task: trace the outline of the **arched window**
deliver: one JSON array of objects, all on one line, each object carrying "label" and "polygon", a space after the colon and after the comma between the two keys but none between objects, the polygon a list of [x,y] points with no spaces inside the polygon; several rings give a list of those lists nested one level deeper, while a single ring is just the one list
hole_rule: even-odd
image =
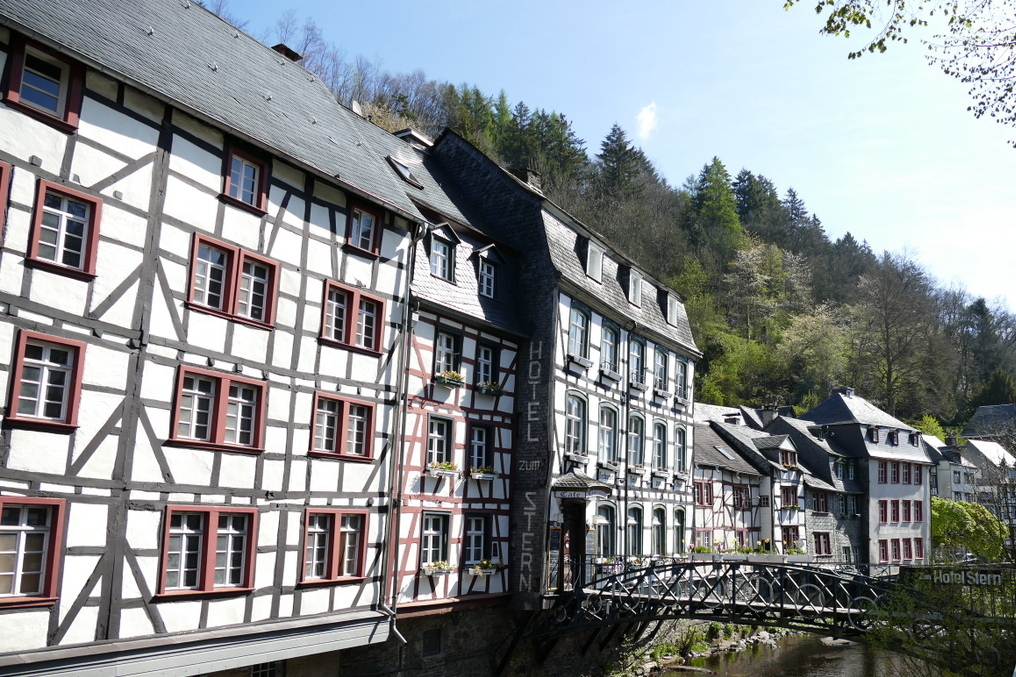
[{"label": "arched window", "polygon": [[628,431],[628,456],[627,463],[630,465],[642,465],[644,456],[645,422],[640,416],[633,415],[629,418]]},{"label": "arched window", "polygon": [[598,451],[599,459],[613,462],[617,462],[617,438],[618,416],[616,409],[606,406],[601,406],[599,413],[599,444]]},{"label": "arched window", "polygon": [[570,312],[568,353],[572,355],[585,358],[588,357],[588,337],[589,317],[585,312],[576,306],[572,306]]},{"label": "arched window", "polygon": [[577,395],[569,394],[566,399],[565,442],[565,453],[585,454],[586,406],[585,401]]},{"label": "arched window", "polygon": [[595,551],[598,556],[612,556],[616,554],[616,523],[615,510],[613,506],[609,504],[599,504],[597,511],[595,534],[596,538]]},{"label": "arched window", "polygon": [[688,468],[686,430],[684,427],[676,427],[675,444],[676,468],[677,472],[687,472]]},{"label": "arched window", "polygon": [[658,556],[663,556],[667,554],[666,547],[666,510],[662,507],[656,507],[653,511],[651,528],[652,546],[652,554]]},{"label": "arched window", "polygon": [[653,463],[655,469],[664,470],[668,469],[667,460],[667,430],[666,426],[663,422],[657,421],[654,425],[653,448]]},{"label": "arched window", "polygon": [[618,350],[619,340],[617,330],[605,324],[602,328],[601,341],[601,367],[606,370],[614,372],[618,372]]},{"label": "arched window", "polygon": [[638,556],[643,554],[642,540],[643,524],[643,514],[641,506],[630,506],[627,512],[627,554],[630,556]]},{"label": "arched window", "polygon": [[680,554],[684,553],[686,549],[685,540],[685,511],[680,509],[675,510],[674,533],[674,550],[676,554]]},{"label": "arched window", "polygon": [[640,339],[631,338],[629,341],[629,377],[631,381],[640,384],[645,382],[645,345]]}]

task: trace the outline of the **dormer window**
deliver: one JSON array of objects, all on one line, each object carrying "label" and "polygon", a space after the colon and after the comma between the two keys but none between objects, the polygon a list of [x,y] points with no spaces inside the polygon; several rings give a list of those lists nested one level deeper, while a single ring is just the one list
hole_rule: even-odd
[{"label": "dormer window", "polygon": [[869,429],[869,437],[870,441],[874,443],[878,443],[880,439],[879,430],[873,427]]},{"label": "dormer window", "polygon": [[590,241],[587,248],[586,272],[587,276],[598,282],[602,282],[602,274],[604,251],[599,247]]},{"label": "dormer window", "polygon": [[643,279],[642,275],[634,270],[631,269],[629,279],[629,293],[628,297],[631,304],[641,308],[642,302],[642,283]]},{"label": "dormer window", "polygon": [[478,276],[478,290],[480,295],[489,298],[495,298],[496,266],[493,262],[482,258],[479,263]]},{"label": "dormer window", "polygon": [[677,298],[674,294],[668,293],[667,296],[667,315],[666,322],[672,326],[676,326],[678,324],[679,302]]},{"label": "dormer window", "polygon": [[453,281],[453,268],[452,261],[453,247],[451,243],[436,237],[432,239],[431,247],[430,262],[432,275],[448,281]]}]

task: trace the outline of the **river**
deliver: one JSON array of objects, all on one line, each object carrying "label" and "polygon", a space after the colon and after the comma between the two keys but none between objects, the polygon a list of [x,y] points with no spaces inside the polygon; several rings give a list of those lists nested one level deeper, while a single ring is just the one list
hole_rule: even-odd
[{"label": "river", "polygon": [[[693,659],[691,666],[706,668],[719,675],[734,677],[893,677],[899,674],[892,669],[892,665],[898,665],[898,658],[890,654],[859,644],[844,646],[824,646],[818,636],[787,636],[780,639],[776,648],[758,645],[741,652],[715,655],[707,658]],[[665,677],[692,677],[698,673],[684,670],[666,673]]]}]

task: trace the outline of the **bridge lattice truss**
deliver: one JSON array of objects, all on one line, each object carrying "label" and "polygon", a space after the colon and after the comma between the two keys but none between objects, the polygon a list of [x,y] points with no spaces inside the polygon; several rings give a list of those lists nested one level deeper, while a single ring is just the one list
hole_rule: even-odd
[{"label": "bridge lattice truss", "polygon": [[[965,674],[993,674],[963,670],[963,666],[1001,665],[1012,671],[1010,656],[999,656],[999,630],[1009,637],[1014,625],[1010,603],[1008,617],[993,616],[992,611],[952,608],[950,617],[944,614],[942,602],[901,584],[893,577],[873,577],[851,570],[781,563],[718,562],[659,562],[603,576],[576,570],[573,589],[555,594],[554,606],[544,622],[530,628],[529,637],[549,647],[565,633],[594,628],[589,645],[600,629],[611,626],[608,640],[622,626],[640,625],[643,629],[658,621],[686,618],[789,628],[839,637],[861,639],[873,629],[889,625],[907,638],[895,648]],[[970,633],[956,632],[958,612],[962,617],[958,625],[969,625]],[[1001,594],[1012,596],[1011,586]]]}]

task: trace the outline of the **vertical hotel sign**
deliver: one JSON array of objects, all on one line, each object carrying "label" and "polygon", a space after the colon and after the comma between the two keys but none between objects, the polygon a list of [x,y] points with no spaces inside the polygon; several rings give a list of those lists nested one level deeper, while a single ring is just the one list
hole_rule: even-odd
[{"label": "vertical hotel sign", "polygon": [[535,338],[530,344],[525,371],[524,399],[517,447],[515,451],[516,471],[514,479],[513,538],[513,570],[517,572],[515,606],[522,608],[537,608],[543,588],[543,570],[547,522],[547,405],[550,382],[545,365],[544,341]]}]

